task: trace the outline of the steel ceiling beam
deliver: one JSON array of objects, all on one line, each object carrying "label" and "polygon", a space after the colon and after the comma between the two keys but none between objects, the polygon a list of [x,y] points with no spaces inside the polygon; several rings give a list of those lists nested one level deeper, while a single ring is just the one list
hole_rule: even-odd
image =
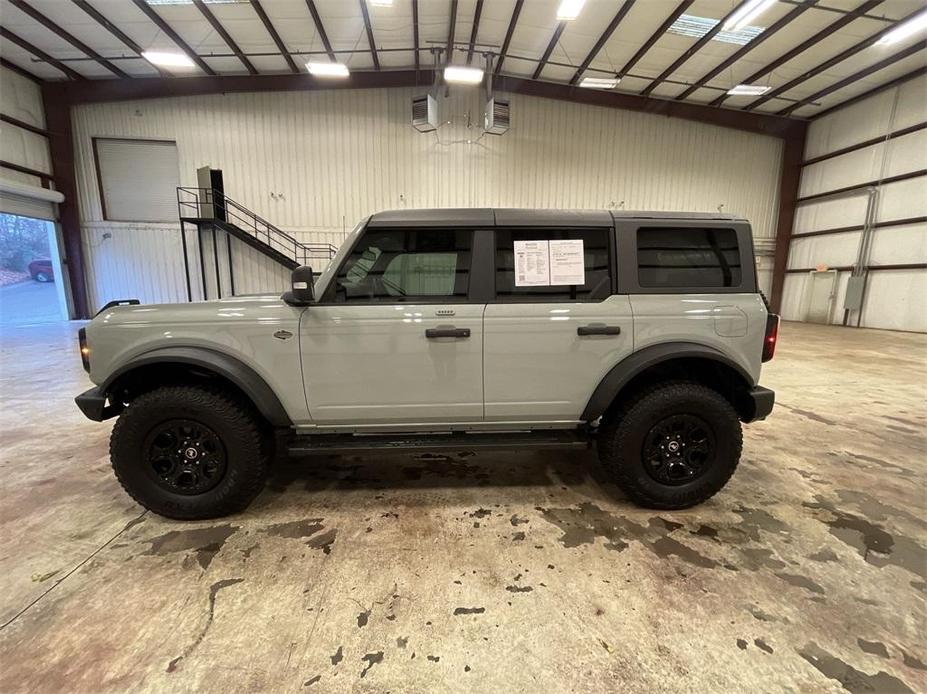
[{"label": "steel ceiling beam", "polygon": [[5,68],[27,79],[40,84],[44,82],[42,78],[32,73],[27,70],[3,57],[0,57],[0,65]]},{"label": "steel ceiling beam", "polygon": [[683,100],[700,88],[704,87],[708,82],[741,59],[748,53],[791,23],[807,10],[814,6],[819,0],[803,0],[805,1],[767,28],[758,36],[742,47],[677,96],[674,100]]},{"label": "steel ceiling beam", "polygon": [[[761,68],[743,80],[743,84],[751,84],[779,67],[832,35],[841,28],[863,15],[871,9],[881,4],[883,0],[866,0],[853,11],[843,16],[798,45],[775,60]],[[722,94],[709,104],[713,106],[719,106],[728,98],[728,94]]]},{"label": "steel ceiling beam", "polygon": [[633,67],[667,31],[672,24],[683,14],[695,0],[683,0],[673,12],[655,32],[650,37],[644,44],[627,62],[616,75],[620,79],[630,71]]},{"label": "steel ceiling beam", "polygon": [[306,0],[307,7],[311,15],[317,32],[322,42],[324,48],[331,62],[337,62],[337,58],[333,50],[316,6],[314,0]]},{"label": "steel ceiling beam", "polygon": [[129,78],[130,76],[84,43],[63,29],[50,19],[30,6],[23,0],[8,0],[12,5],[75,48],[79,50],[116,76],[123,78]]},{"label": "steel ceiling beam", "polygon": [[454,47],[454,40],[456,28],[456,24],[458,5],[458,0],[450,0],[450,6],[449,11],[450,15],[448,35],[446,47],[446,63],[449,64],[451,63]]},{"label": "steel ceiling beam", "polygon": [[72,80],[82,81],[86,79],[83,75],[77,72],[60,61],[10,31],[4,27],[0,27],[0,36],[9,41],[15,44],[56,68]]},{"label": "steel ceiling beam", "polygon": [[265,28],[277,47],[280,53],[293,73],[300,73],[299,69],[262,6],[259,0],[250,0],[252,6]]},{"label": "steel ceiling beam", "polygon": [[531,79],[538,79],[567,25],[567,21],[560,21],[557,26],[545,50],[540,59]]},{"label": "steel ceiling beam", "polygon": [[584,72],[589,66],[607,42],[634,4],[636,0],[625,0],[618,11],[575,72],[569,82],[572,85],[577,83]]},{"label": "steel ceiling beam", "polygon": [[380,70],[380,64],[373,32],[366,0],[359,0],[360,6],[373,63],[376,70]]},{"label": "steel ceiling beam", "polygon": [[847,107],[884,91],[891,89],[911,80],[922,76],[927,75],[927,66],[924,66],[899,77],[830,107],[811,116],[813,120],[823,117],[837,110]]},{"label": "steel ceiling beam", "polygon": [[[140,59],[144,59],[141,55],[144,49],[112,23],[103,15],[85,0],[72,0],[73,3],[87,14],[112,35],[119,40],[139,56]],[[165,77],[170,76],[169,72],[157,66],[151,65],[161,75]]]},{"label": "steel ceiling beam", "polygon": [[725,23],[750,0],[743,0],[740,4],[736,5],[728,14],[723,17],[707,32],[695,43],[691,46],[657,77],[640,92],[642,95],[647,96],[658,86],[670,76],[694,55],[700,50],[722,30]]},{"label": "steel ceiling beam", "polygon": [[494,70],[494,74],[499,75],[502,65],[504,61],[524,2],[524,0],[516,0],[514,5],[512,14]]},{"label": "steel ceiling beam", "polygon": [[193,0],[194,4],[203,16],[223,40],[250,74],[255,75],[259,73],[250,61],[243,53],[238,45],[225,29],[209,8],[205,4],[202,0]]},{"label": "steel ceiling beam", "polygon": [[747,105],[743,110],[751,110],[777,96],[787,91],[851,57],[871,46],[884,36],[922,11],[918,9],[902,19],[897,23],[886,27],[877,33],[857,43],[833,57],[769,92]]},{"label": "steel ceiling beam", "polygon": [[467,56],[467,64],[471,64],[478,34],[483,5],[483,0],[477,0],[469,42],[469,46]]},{"label": "steel ceiling beam", "polygon": [[149,6],[145,0],[132,0],[133,4],[140,10],[162,31],[204,72],[210,76],[215,76],[216,72],[201,58],[195,52],[154,10]]},{"label": "steel ceiling beam", "polygon": [[925,46],[924,42],[918,42],[899,52],[830,85],[778,111],[775,115],[788,116],[796,110],[845,87],[855,82],[883,69],[920,51],[924,50]]}]

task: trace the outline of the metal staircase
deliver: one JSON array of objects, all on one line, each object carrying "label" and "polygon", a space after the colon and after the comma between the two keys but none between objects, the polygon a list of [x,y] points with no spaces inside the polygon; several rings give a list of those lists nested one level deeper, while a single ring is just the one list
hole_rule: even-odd
[{"label": "metal staircase", "polygon": [[[319,261],[326,265],[338,250],[331,244],[302,243],[250,210],[226,196],[222,192],[212,188],[177,187],[177,198],[186,277],[188,300],[192,301],[192,287],[186,228],[187,223],[196,227],[203,299],[208,298],[207,283],[206,256],[210,255],[215,268],[215,292],[218,298],[222,297],[222,281],[220,267],[225,270],[231,295],[235,295],[235,284],[233,268],[233,245],[231,239],[236,239],[290,270]],[[220,234],[224,235],[225,258],[220,261]],[[207,247],[211,235],[211,249]]]}]

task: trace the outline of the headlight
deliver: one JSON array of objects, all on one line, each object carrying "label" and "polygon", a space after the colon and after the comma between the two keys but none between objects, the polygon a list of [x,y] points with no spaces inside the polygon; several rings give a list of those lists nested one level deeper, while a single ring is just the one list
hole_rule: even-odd
[{"label": "headlight", "polygon": [[84,370],[88,373],[90,372],[90,349],[87,343],[86,334],[86,329],[82,327],[78,330],[79,349]]}]

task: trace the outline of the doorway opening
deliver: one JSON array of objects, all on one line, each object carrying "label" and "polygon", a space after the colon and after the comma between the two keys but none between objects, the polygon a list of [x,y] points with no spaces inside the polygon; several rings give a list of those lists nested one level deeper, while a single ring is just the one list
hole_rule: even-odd
[{"label": "doorway opening", "polygon": [[58,247],[56,224],[51,221],[0,212],[0,325],[4,326],[36,324],[68,320],[68,312],[65,294],[65,284]]}]

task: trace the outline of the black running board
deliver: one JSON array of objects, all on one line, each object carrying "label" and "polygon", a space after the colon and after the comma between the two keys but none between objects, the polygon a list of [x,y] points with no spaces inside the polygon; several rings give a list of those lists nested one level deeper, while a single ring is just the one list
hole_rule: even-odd
[{"label": "black running board", "polygon": [[315,434],[294,436],[288,443],[288,451],[290,456],[352,452],[395,450],[443,450],[551,448],[585,449],[590,445],[591,439],[587,432],[575,430],[547,430],[531,432],[492,432],[486,433],[450,432],[430,434],[396,434],[392,435],[340,434]]}]

